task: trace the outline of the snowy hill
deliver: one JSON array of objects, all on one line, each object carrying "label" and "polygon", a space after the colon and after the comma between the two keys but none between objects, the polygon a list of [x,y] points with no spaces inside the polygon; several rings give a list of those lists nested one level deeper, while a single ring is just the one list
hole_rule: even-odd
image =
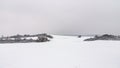
[{"label": "snowy hill", "polygon": [[54,40],[53,38],[50,42],[36,43],[22,43],[4,44],[0,44],[0,68],[120,68],[120,41],[90,41],[92,42],[86,41],[82,41],[88,37],[77,38],[76,36],[60,36],[54,35]]}]

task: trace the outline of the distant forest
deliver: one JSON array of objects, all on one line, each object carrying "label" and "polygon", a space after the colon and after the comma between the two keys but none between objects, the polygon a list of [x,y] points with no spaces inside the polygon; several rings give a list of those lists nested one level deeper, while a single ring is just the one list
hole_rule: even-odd
[{"label": "distant forest", "polygon": [[54,37],[45,33],[42,34],[41,34],[29,35],[30,34],[21,35],[19,34],[11,36],[3,36],[3,34],[1,38],[0,36],[0,43],[22,43],[35,42],[44,42],[51,41],[49,40],[53,38]]},{"label": "distant forest", "polygon": [[[107,34],[102,35],[98,36],[100,35],[96,35],[92,38],[85,39],[84,41],[90,41],[103,40],[111,40],[116,41],[120,41],[120,36],[113,35]],[[78,37],[79,37],[79,36],[78,35]]]}]

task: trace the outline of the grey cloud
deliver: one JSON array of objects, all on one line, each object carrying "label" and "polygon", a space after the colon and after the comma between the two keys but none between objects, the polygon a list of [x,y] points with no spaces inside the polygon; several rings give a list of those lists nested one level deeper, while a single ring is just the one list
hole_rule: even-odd
[{"label": "grey cloud", "polygon": [[118,0],[1,0],[0,3],[0,30],[1,34],[6,34],[6,35],[19,33],[23,34],[28,33],[40,33],[45,32],[55,34],[65,34],[69,35],[80,34],[101,34],[105,33],[120,34],[119,29],[120,29],[119,25],[120,21],[120,1]]}]

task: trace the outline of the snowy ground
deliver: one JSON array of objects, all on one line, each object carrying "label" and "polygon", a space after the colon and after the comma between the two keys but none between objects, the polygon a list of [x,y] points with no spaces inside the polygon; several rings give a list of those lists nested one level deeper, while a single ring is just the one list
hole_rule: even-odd
[{"label": "snowy ground", "polygon": [[83,41],[86,37],[79,38],[72,36],[73,37],[67,36],[54,36],[54,40],[53,38],[50,42],[40,43],[24,43],[6,44],[0,44],[0,68],[120,68],[120,41],[88,41]]}]

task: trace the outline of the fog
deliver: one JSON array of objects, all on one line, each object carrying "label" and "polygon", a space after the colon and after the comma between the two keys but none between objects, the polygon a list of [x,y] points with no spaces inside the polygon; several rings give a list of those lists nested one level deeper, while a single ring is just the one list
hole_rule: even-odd
[{"label": "fog", "polygon": [[120,30],[119,32],[120,26],[120,1],[118,0],[0,0],[0,35],[4,35],[21,34],[28,34],[47,33],[54,34],[69,35],[88,34],[102,34],[106,33],[113,34],[120,34]]}]

